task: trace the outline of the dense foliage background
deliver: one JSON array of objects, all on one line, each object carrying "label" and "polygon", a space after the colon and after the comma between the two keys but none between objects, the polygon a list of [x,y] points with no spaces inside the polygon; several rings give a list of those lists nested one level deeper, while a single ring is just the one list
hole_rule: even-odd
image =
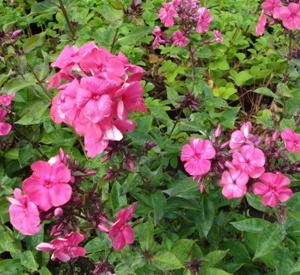
[{"label": "dense foliage background", "polygon": [[[261,197],[249,192],[241,198],[225,199],[220,184],[221,173],[212,170],[201,183],[206,188],[202,194],[199,189],[199,182],[187,173],[180,158],[182,148],[192,137],[210,140],[219,146],[230,140],[231,134],[246,122],[252,122],[252,133],[260,136],[264,143],[264,153],[272,146],[265,140],[273,138],[275,151],[269,152],[269,161],[284,150],[284,140],[273,136],[288,128],[299,132],[300,91],[299,86],[299,29],[288,30],[279,22],[268,25],[263,35],[257,36],[255,30],[262,11],[258,0],[198,1],[210,11],[213,18],[207,32],[190,34],[188,45],[184,47],[165,42],[153,48],[154,30],[157,25],[170,38],[180,25],[165,27],[158,17],[164,0],[75,0],[29,1],[16,0],[0,2],[0,95],[15,94],[5,119],[12,127],[9,134],[0,136],[0,274],[92,274],[155,274],[300,274],[300,215],[299,174],[296,169],[300,159],[300,154],[287,152],[285,161],[278,160],[277,167],[290,178],[293,194],[288,201],[271,207],[262,204]],[[92,158],[87,156],[83,139],[73,128],[64,123],[56,124],[49,114],[53,98],[59,93],[58,89],[47,89],[50,79],[59,69],[51,66],[67,45],[81,47],[91,41],[115,55],[121,52],[128,58],[128,62],[143,69],[141,84],[147,112],[130,111],[127,118],[136,123],[134,131],[124,133],[123,140],[110,142],[105,151]],[[59,154],[61,147],[68,156],[68,166],[76,180],[76,191],[81,204],[62,206],[64,213],[73,213],[62,221],[50,211],[42,217],[42,229],[34,236],[25,236],[12,227],[8,211],[10,204],[6,197],[13,197],[14,188],[20,188],[24,180],[32,175],[31,165],[38,160],[46,161]],[[59,221],[64,224],[64,234],[72,219],[73,223],[70,228],[86,236],[79,245],[85,248],[86,255],[63,263],[58,260],[52,261],[49,253],[36,250],[36,246],[43,242],[50,242],[54,237],[50,235],[52,227]],[[113,222],[118,212],[133,203],[137,205],[128,222],[134,231],[134,242],[121,250],[112,248],[112,239],[98,228],[100,215],[104,215]],[[213,30],[220,30],[222,41],[214,41]],[[218,125],[223,129],[217,140],[215,132]],[[294,1],[281,1],[284,6]]]}]

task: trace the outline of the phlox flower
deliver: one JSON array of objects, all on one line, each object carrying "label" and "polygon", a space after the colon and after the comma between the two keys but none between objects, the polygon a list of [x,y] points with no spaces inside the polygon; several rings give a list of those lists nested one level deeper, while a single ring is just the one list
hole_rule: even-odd
[{"label": "phlox flower", "polygon": [[11,130],[12,126],[9,124],[5,122],[4,121],[7,113],[8,112],[0,107],[0,136],[4,136],[8,134]]},{"label": "phlox flower", "polygon": [[279,14],[279,18],[281,19],[284,26],[285,27],[290,30],[296,29],[300,29],[300,5],[295,3],[291,3],[287,6],[284,6],[280,8]]},{"label": "phlox flower", "polygon": [[109,222],[104,218],[105,223],[109,225],[110,227],[109,229],[105,224],[101,224],[98,226],[99,230],[103,231],[108,233],[109,238],[113,239],[113,248],[117,250],[122,250],[125,246],[127,244],[132,244],[134,240],[134,233],[133,228],[129,225],[126,222],[132,218],[132,214],[135,209],[136,205],[136,203],[132,203],[128,208],[124,209],[122,209],[118,212],[114,223]]},{"label": "phlox flower", "polygon": [[70,259],[75,258],[81,256],[85,256],[86,252],[84,248],[77,245],[85,239],[84,235],[81,234],[76,232],[72,232],[64,237],[65,238],[57,238],[53,240],[49,243],[45,243],[45,242],[39,244],[36,248],[37,250],[42,251],[48,252],[53,251],[53,253],[51,257],[51,260],[59,259],[60,261],[65,262],[69,261]]},{"label": "phlox flower", "polygon": [[160,8],[159,13],[159,17],[161,21],[164,25],[166,27],[170,27],[174,25],[174,18],[178,17],[177,11],[176,11],[172,2],[168,3],[163,3],[163,8]]},{"label": "phlox flower", "polygon": [[280,9],[281,9],[281,1],[279,0],[267,0],[261,4],[261,6],[265,14],[269,16],[274,18],[274,19],[278,18]]},{"label": "phlox flower", "polygon": [[33,174],[28,178],[23,181],[22,188],[28,198],[38,206],[41,210],[46,211],[53,207],[61,206],[69,201],[71,197],[72,192],[72,188],[68,183],[71,179],[71,173],[69,169],[62,163],[54,163],[52,166],[50,163],[43,161],[37,161],[31,165],[31,169],[33,170]]},{"label": "phlox flower", "polygon": [[233,159],[232,161],[232,165],[238,169],[245,171],[248,175],[249,177],[253,178],[257,178],[261,176],[264,172],[265,170],[264,166],[265,162],[265,156],[262,150],[256,148],[252,145],[245,145],[241,147],[239,151],[234,151],[232,155]]},{"label": "phlox flower", "polygon": [[293,153],[298,152],[300,152],[300,134],[295,133],[292,129],[286,129],[282,131],[281,136],[282,140],[284,141],[286,150]]},{"label": "phlox flower", "polygon": [[243,197],[246,193],[247,189],[247,185],[249,178],[248,174],[240,169],[236,169],[232,170],[231,169],[222,173],[222,176],[219,182],[219,184],[223,187],[222,192],[222,193],[227,199],[238,198]]},{"label": "phlox flower", "polygon": [[260,144],[261,141],[258,135],[253,135],[250,133],[252,128],[252,126],[251,122],[247,122],[243,124],[240,130],[237,130],[232,133],[231,136],[229,143],[230,148],[233,149],[238,149],[242,146],[247,144],[251,144],[256,146]]},{"label": "phlox flower", "polygon": [[24,235],[33,235],[38,233],[41,229],[40,222],[39,211],[36,205],[31,201],[30,201],[26,195],[21,195],[21,189],[17,188],[14,191],[14,198],[8,197],[7,199],[11,204],[9,208],[10,221],[13,226],[20,232]]},{"label": "phlox flower", "polygon": [[265,31],[265,27],[267,22],[267,18],[265,14],[263,13],[262,13],[259,18],[256,28],[256,35],[261,36]]},{"label": "phlox flower", "polygon": [[212,144],[209,140],[204,140],[200,138],[191,138],[190,143],[183,146],[181,154],[181,161],[187,162],[184,165],[186,172],[193,176],[200,176],[208,173],[211,167],[211,163],[210,159],[211,159],[215,156],[216,152]]},{"label": "phlox flower", "polygon": [[279,172],[274,173],[265,173],[259,177],[259,182],[254,183],[253,190],[255,195],[262,195],[262,204],[266,206],[274,207],[280,202],[285,202],[290,198],[292,194],[292,190],[286,187],[290,184],[290,179]]},{"label": "phlox flower", "polygon": [[189,38],[185,37],[181,31],[178,30],[174,32],[172,36],[173,42],[173,44],[177,46],[184,47],[187,45],[188,39]]},{"label": "phlox flower", "polygon": [[214,37],[213,41],[221,43],[223,42],[223,38],[221,33],[219,33],[221,32],[217,30],[213,30],[213,34],[215,38]]},{"label": "phlox flower", "polygon": [[204,7],[200,7],[197,11],[196,16],[195,14],[195,19],[197,22],[197,24],[196,29],[198,33],[202,34],[208,31],[209,29],[210,23],[213,19],[209,10]]}]

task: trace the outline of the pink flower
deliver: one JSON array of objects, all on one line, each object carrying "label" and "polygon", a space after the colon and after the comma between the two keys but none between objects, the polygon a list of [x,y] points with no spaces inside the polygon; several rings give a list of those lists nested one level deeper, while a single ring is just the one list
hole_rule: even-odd
[{"label": "pink flower", "polygon": [[161,21],[164,25],[166,27],[170,27],[174,25],[174,18],[178,17],[178,15],[176,11],[172,2],[168,3],[163,3],[163,9],[162,7],[159,11],[159,17]]},{"label": "pink flower", "polygon": [[190,175],[195,176],[200,176],[205,174],[209,172],[211,165],[210,159],[214,157],[216,153],[214,148],[212,144],[209,140],[204,140],[200,138],[191,138],[190,143],[183,146],[181,154],[181,161],[186,161],[185,166],[184,164],[185,169]]},{"label": "pink flower", "polygon": [[37,161],[31,165],[31,169],[33,170],[33,174],[28,178],[24,180],[22,187],[27,197],[37,205],[41,210],[46,211],[53,207],[61,206],[66,203],[70,200],[72,192],[72,188],[68,183],[71,179],[71,173],[69,169],[62,163],[54,163],[52,166],[50,163],[43,161]]},{"label": "pink flower", "polygon": [[267,18],[265,14],[263,13],[262,13],[259,18],[258,23],[256,27],[256,35],[261,36],[265,31],[265,27],[267,22]]},{"label": "pink flower", "polygon": [[16,37],[20,35],[23,31],[24,30],[19,29],[15,31],[14,31],[11,36],[12,37]]},{"label": "pink flower", "polygon": [[134,240],[134,232],[131,226],[126,223],[126,222],[132,218],[132,214],[135,209],[136,205],[136,203],[132,203],[128,208],[124,209],[122,209],[118,212],[114,223],[108,222],[104,217],[103,221],[112,227],[109,230],[105,224],[101,224],[98,226],[99,230],[103,231],[108,233],[109,238],[113,239],[113,248],[117,250],[122,250],[125,246],[127,244],[132,244]]},{"label": "pink flower", "polygon": [[264,172],[265,170],[264,166],[265,162],[265,157],[264,153],[260,149],[256,148],[252,145],[245,145],[241,147],[240,151],[234,151],[232,155],[233,159],[232,161],[232,165],[238,169],[242,170],[247,173],[249,177],[253,178],[257,178],[261,176]]},{"label": "pink flower", "polygon": [[281,1],[279,0],[267,0],[261,4],[261,6],[266,15],[267,15],[274,18],[274,19],[278,18],[279,14],[279,11],[281,7]]},{"label": "pink flower", "polygon": [[280,11],[279,12],[279,17],[282,21],[284,26],[285,27],[290,30],[297,29],[299,29],[300,27],[300,5],[295,3],[291,3],[286,7],[281,7]]},{"label": "pink flower", "polygon": [[275,206],[280,202],[284,202],[288,200],[291,196],[292,194],[292,190],[286,187],[290,184],[290,182],[289,178],[285,176],[281,173],[279,172],[275,172],[277,173],[265,173],[261,176],[259,178],[260,182],[258,182],[254,183],[254,194],[257,195],[262,195],[262,204],[266,206],[274,207]]},{"label": "pink flower", "polygon": [[223,38],[221,33],[217,30],[213,30],[213,32],[215,39],[212,40],[215,42],[223,43],[221,42],[223,42]]},{"label": "pink flower", "polygon": [[174,32],[172,36],[173,42],[173,44],[177,46],[184,47],[187,45],[188,39],[189,38],[185,37],[181,31],[178,30]]},{"label": "pink flower", "polygon": [[8,197],[8,200],[11,204],[9,208],[10,221],[13,226],[20,232],[25,235],[33,235],[38,233],[41,229],[40,222],[39,211],[36,205],[26,197],[26,195],[21,196],[21,191],[18,187],[14,191],[14,198]]},{"label": "pink flower", "polygon": [[282,140],[284,141],[286,150],[293,153],[298,152],[300,152],[300,134],[295,133],[292,129],[284,129],[286,130],[282,131],[281,136]]},{"label": "pink flower", "polygon": [[221,179],[219,182],[222,187],[223,187],[222,192],[222,193],[227,199],[238,198],[243,197],[246,193],[247,189],[247,185],[249,178],[248,174],[241,170],[237,169],[235,170],[231,170],[223,172],[222,175]]},{"label": "pink flower", "polygon": [[[12,101],[15,95],[15,94],[5,94],[0,96],[0,132],[0,136],[3,136],[8,135],[12,128],[13,127],[9,124],[5,122],[5,118],[8,112],[7,109],[9,109]],[[1,106],[6,107],[5,109],[1,107]]]},{"label": "pink flower", "polygon": [[209,10],[204,7],[200,7],[197,11],[196,16],[195,14],[195,19],[197,22],[197,26],[196,28],[197,32],[201,34],[207,32],[209,28],[210,24],[210,23],[213,19],[213,17],[211,15]]},{"label": "pink flower", "polygon": [[237,149],[246,144],[259,145],[261,141],[258,135],[254,135],[250,134],[252,127],[252,126],[251,122],[247,122],[243,124],[240,130],[237,130],[232,133],[231,136],[230,140],[229,145],[231,149]]},{"label": "pink flower", "polygon": [[81,256],[85,256],[86,252],[84,248],[77,245],[81,242],[86,238],[81,234],[76,232],[72,232],[64,237],[65,238],[57,238],[53,240],[49,243],[40,243],[36,248],[37,250],[42,251],[48,252],[53,251],[53,253],[51,257],[51,260],[59,259],[60,261],[65,262],[69,261],[70,259],[75,258]]}]

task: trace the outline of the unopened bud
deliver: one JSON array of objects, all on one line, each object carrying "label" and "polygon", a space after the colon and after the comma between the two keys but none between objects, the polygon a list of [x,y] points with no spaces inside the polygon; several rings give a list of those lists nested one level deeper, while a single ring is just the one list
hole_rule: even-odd
[{"label": "unopened bud", "polygon": [[277,141],[279,137],[279,132],[276,130],[275,130],[272,136],[272,140],[275,141]]},{"label": "unopened bud", "polygon": [[23,31],[24,30],[19,29],[15,31],[14,31],[11,36],[12,37],[16,37],[20,35]]},{"label": "unopened bud", "polygon": [[214,133],[214,137],[217,138],[221,135],[222,131],[222,128],[220,124],[218,124],[216,128]]},{"label": "unopened bud", "polygon": [[56,217],[60,217],[63,213],[63,209],[59,207],[55,209],[54,212],[54,216]]}]

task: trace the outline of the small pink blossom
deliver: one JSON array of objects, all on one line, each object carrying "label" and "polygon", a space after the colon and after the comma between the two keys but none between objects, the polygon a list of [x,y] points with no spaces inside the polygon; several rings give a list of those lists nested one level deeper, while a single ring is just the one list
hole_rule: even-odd
[{"label": "small pink blossom", "polygon": [[178,15],[176,11],[172,2],[168,3],[163,3],[163,9],[162,7],[159,11],[159,17],[161,21],[164,25],[166,27],[170,27],[174,25],[174,18],[178,17]]},{"label": "small pink blossom", "polygon": [[288,200],[291,196],[292,194],[292,190],[286,187],[290,184],[290,179],[279,172],[275,172],[277,173],[265,173],[259,177],[260,182],[258,182],[254,183],[254,194],[257,195],[261,195],[262,197],[262,204],[266,206],[274,207],[275,206],[280,202],[284,202]]},{"label": "small pink blossom", "polygon": [[267,23],[267,18],[265,14],[263,13],[262,13],[259,18],[258,23],[256,27],[256,34],[257,36],[261,36],[265,31],[265,27]]},{"label": "small pink blossom", "polygon": [[210,159],[211,159],[215,156],[216,152],[212,144],[209,140],[204,140],[200,138],[191,138],[190,143],[183,146],[181,154],[181,161],[187,162],[184,165],[186,172],[193,176],[200,176],[205,174],[209,172],[211,165]]},{"label": "small pink blossom", "polygon": [[219,33],[221,32],[217,30],[213,30],[213,34],[215,38],[214,37],[213,41],[216,42],[222,43],[223,42],[223,38],[221,33]]},{"label": "small pink blossom", "polygon": [[286,129],[282,131],[281,136],[282,140],[284,141],[286,150],[293,153],[298,152],[300,152],[300,134],[296,133],[291,129]]},{"label": "small pink blossom", "polygon": [[239,151],[234,151],[232,155],[233,159],[232,161],[232,165],[238,169],[242,170],[247,173],[249,177],[253,178],[257,178],[261,176],[264,172],[265,170],[264,166],[265,162],[265,156],[262,150],[256,148],[252,145],[245,145],[241,147]]},{"label": "small pink blossom", "polygon": [[53,207],[61,206],[69,201],[72,193],[72,187],[68,184],[71,179],[71,173],[69,169],[62,163],[54,163],[52,166],[50,163],[43,161],[37,161],[31,165],[31,169],[33,170],[33,174],[28,178],[23,181],[22,187],[24,191],[28,198],[36,204],[41,210],[46,211]]},{"label": "small pink blossom", "polygon": [[70,259],[75,258],[81,256],[85,256],[86,252],[84,248],[77,245],[85,239],[84,235],[81,234],[76,232],[72,232],[64,237],[65,238],[57,238],[53,240],[49,243],[40,243],[36,248],[37,250],[42,251],[48,252],[53,251],[53,253],[51,257],[51,260],[59,259],[60,261],[65,262],[69,261]]},{"label": "small pink blossom", "polygon": [[274,18],[274,19],[278,18],[280,9],[281,7],[281,1],[279,0],[267,0],[261,4],[261,6],[266,15],[267,15]]},{"label": "small pink blossom", "polygon": [[223,172],[222,175],[221,179],[219,182],[222,187],[223,187],[222,192],[222,193],[227,199],[238,198],[243,197],[246,193],[247,189],[247,185],[249,178],[248,174],[242,170],[236,169],[235,170],[231,170]]},{"label": "small pink blossom", "polygon": [[9,208],[10,221],[13,226],[20,232],[25,235],[33,235],[38,233],[41,229],[40,222],[39,211],[36,205],[31,201],[30,201],[26,195],[21,196],[21,191],[18,187],[14,191],[14,198],[8,197],[8,200],[11,204]]},{"label": "small pink blossom", "polygon": [[[132,218],[132,214],[135,209],[136,205],[136,203],[132,203],[128,208],[124,209],[122,209],[118,212],[114,223],[107,221],[104,217],[103,221],[108,225],[102,224],[98,225],[99,230],[103,231],[108,233],[109,238],[113,239],[113,248],[117,250],[121,250],[124,248],[126,244],[132,244],[134,240],[134,232],[131,226],[127,224],[127,221],[131,219]],[[109,225],[110,229],[106,226]]]},{"label": "small pink blossom", "polygon": [[172,36],[173,42],[173,44],[177,46],[184,47],[186,46],[188,42],[188,38],[184,36],[182,32],[178,30],[174,32]]},{"label": "small pink blossom", "polygon": [[300,29],[300,5],[295,3],[291,3],[287,6],[284,6],[280,8],[279,14],[279,18],[282,20],[284,27],[285,27],[290,30],[296,29]]},{"label": "small pink blossom", "polygon": [[198,33],[202,34],[208,31],[210,24],[210,23],[213,19],[209,10],[204,7],[200,7],[197,11],[197,12],[195,16],[195,20],[197,21],[197,25],[196,29]]},{"label": "small pink blossom", "polygon": [[12,37],[16,37],[20,35],[23,31],[24,30],[19,29],[15,31],[14,31],[11,36]]}]

